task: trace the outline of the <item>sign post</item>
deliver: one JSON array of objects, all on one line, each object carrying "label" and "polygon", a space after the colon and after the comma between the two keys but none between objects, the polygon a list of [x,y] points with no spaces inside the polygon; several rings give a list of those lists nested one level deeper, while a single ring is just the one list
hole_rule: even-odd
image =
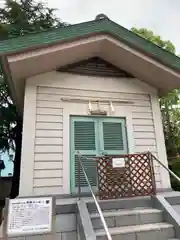
[{"label": "sign post", "polygon": [[21,198],[11,199],[8,201],[7,208],[7,215],[5,223],[5,236],[8,237],[16,237],[34,235],[48,234],[52,233],[53,229],[53,225],[54,205],[53,197],[29,197],[27,198]]}]

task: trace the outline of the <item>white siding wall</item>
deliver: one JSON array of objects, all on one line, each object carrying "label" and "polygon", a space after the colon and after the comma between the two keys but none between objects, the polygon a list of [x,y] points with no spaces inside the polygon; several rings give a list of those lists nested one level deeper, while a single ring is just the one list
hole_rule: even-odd
[{"label": "white siding wall", "polygon": [[[157,141],[152,106],[152,95],[156,95],[156,90],[149,86],[135,79],[112,79],[63,74],[52,72],[31,78],[26,82],[34,86],[34,93],[36,101],[35,107],[36,109],[36,116],[34,116],[35,125],[33,163],[33,181],[28,180],[33,183],[31,187],[31,194],[64,194],[69,193],[70,189],[69,182],[70,175],[69,166],[69,114],[88,115],[88,104],[84,102],[75,103],[62,101],[62,98],[94,99],[118,101],[123,100],[131,101],[133,104],[127,104],[119,103],[113,104],[115,109],[114,113],[112,113],[108,103],[103,103],[101,106],[107,111],[109,116],[123,116],[127,117],[128,138],[130,146],[131,152],[139,152],[150,151],[158,156]],[[155,172],[157,188],[163,187],[160,167],[155,162]],[[21,195],[25,194],[22,183],[20,191]],[[21,182],[24,180],[21,177]],[[28,84],[26,88],[29,88]]]},{"label": "white siding wall", "polygon": [[43,101],[39,101],[37,95],[36,110],[36,125],[35,136],[34,173],[34,183],[33,185],[34,189],[34,193],[41,194],[45,192],[50,194],[54,192],[61,193],[62,185],[62,147],[63,131],[62,133],[63,125],[63,110],[60,105],[59,108],[55,108],[50,100],[51,105],[47,105],[45,107]]}]

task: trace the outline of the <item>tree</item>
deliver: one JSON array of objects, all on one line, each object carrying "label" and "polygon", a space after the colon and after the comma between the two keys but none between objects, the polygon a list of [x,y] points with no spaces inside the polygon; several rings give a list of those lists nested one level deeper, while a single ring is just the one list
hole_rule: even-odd
[{"label": "tree", "polygon": [[[180,176],[180,166],[179,162],[180,148],[180,113],[178,105],[180,102],[180,89],[176,89],[171,92],[167,94],[168,95],[161,98],[160,99],[160,105],[162,116],[164,132],[168,159],[169,163],[169,167]],[[170,52],[174,54],[176,54],[175,47],[170,41],[166,41],[162,40],[160,36],[156,36],[153,32],[144,28],[142,28],[138,29],[133,27],[131,30],[138,35]],[[180,191],[180,185],[176,183],[178,182],[173,179],[172,180],[172,185],[175,189],[179,189]]]},{"label": "tree", "polygon": [[144,38],[149,41],[153,42],[155,44],[168,51],[175,54],[175,47],[172,43],[172,42],[168,40],[169,41],[166,41],[162,40],[160,36],[154,34],[153,32],[154,31],[148,30],[144,28],[136,29],[138,28],[133,27],[132,29],[131,27],[131,31]]},{"label": "tree", "polygon": [[176,157],[180,152],[180,120],[179,116],[180,112],[178,107],[179,101],[180,91],[175,89],[166,96],[161,98],[160,100],[160,104],[163,122],[163,123],[165,138],[166,145],[168,157],[170,159]]},{"label": "tree", "polygon": [[[15,37],[33,32],[42,31],[52,28],[61,27],[67,25],[55,16],[55,9],[50,8],[46,7],[43,3],[32,0],[6,0],[4,7],[0,8],[0,40]],[[1,70],[0,72],[0,150],[5,151],[9,151],[10,148],[14,148],[15,152],[14,169],[13,179],[12,181],[11,198],[15,198],[18,194],[19,188],[20,166],[21,152],[22,128],[22,121],[21,117],[17,113],[16,108],[10,96],[10,92],[6,83],[3,75]]]}]

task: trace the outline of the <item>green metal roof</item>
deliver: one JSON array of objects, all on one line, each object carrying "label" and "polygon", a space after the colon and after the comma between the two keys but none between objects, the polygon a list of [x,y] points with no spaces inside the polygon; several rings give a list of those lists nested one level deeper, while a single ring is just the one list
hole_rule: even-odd
[{"label": "green metal roof", "polygon": [[180,58],[150,42],[130,31],[110,20],[105,18],[96,20],[68,26],[37,33],[29,34],[20,37],[8,39],[9,40],[0,41],[0,55],[9,55],[14,52],[18,52],[27,50],[28,48],[37,47],[48,44],[53,44],[57,42],[63,41],[71,41],[76,38],[80,38],[85,37],[90,34],[96,34],[105,33],[113,36],[118,40],[127,44],[152,57],[166,65],[177,70],[180,70]]}]

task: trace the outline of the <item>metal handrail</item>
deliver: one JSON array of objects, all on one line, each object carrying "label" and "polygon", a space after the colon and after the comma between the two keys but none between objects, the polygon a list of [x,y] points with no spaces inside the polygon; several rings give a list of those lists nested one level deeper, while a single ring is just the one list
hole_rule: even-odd
[{"label": "metal handrail", "polygon": [[[78,174],[78,188],[79,200],[81,195],[80,177],[80,170],[82,169],[84,175],[86,180],[91,193],[93,198],[99,214],[101,220],[107,236],[108,240],[112,240],[111,234],[110,233],[106,222],[104,217],[100,206],[97,200],[92,188],[89,180],[85,170],[83,164],[81,160],[81,156],[82,157],[86,158],[85,157],[80,155],[78,151],[78,161],[79,159],[78,169],[79,173]],[[180,184],[180,178],[172,171],[166,166],[156,157],[149,151],[148,152],[144,152],[152,156],[153,160],[154,160],[160,164],[166,171],[168,171],[171,176],[173,176]]]},{"label": "metal handrail", "polygon": [[111,234],[110,233],[106,222],[104,217],[100,206],[96,198],[94,193],[93,192],[91,185],[85,170],[83,164],[81,160],[81,156],[78,151],[78,158],[79,162],[78,167],[79,165],[78,169],[79,173],[78,174],[78,183],[79,199],[81,194],[80,177],[80,169],[81,167],[84,174],[86,180],[91,193],[93,198],[99,214],[101,220],[107,236],[108,240],[112,240]]},{"label": "metal handrail", "polygon": [[180,184],[180,178],[172,171],[167,167],[156,157],[150,152],[146,152],[149,154],[154,158],[154,160],[158,162],[164,169],[168,171],[170,175],[172,175]]}]

